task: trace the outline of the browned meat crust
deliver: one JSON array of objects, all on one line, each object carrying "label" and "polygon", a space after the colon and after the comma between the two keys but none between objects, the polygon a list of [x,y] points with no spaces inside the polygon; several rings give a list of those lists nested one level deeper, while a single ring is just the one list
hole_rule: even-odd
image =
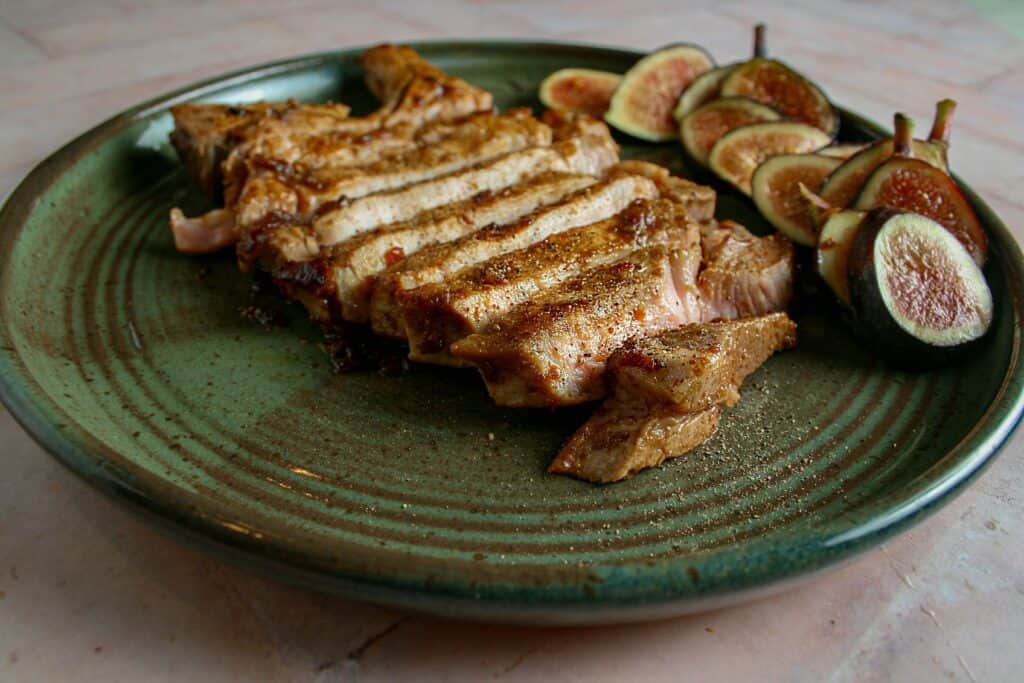
[{"label": "browned meat crust", "polygon": [[549,466],[549,471],[598,482],[617,481],[694,449],[710,436],[717,426],[720,406],[733,405],[739,398],[739,388],[745,378],[774,353],[796,345],[796,325],[783,312],[739,320],[687,325],[645,338],[634,338],[609,357],[607,375],[613,394],[569,440]]}]

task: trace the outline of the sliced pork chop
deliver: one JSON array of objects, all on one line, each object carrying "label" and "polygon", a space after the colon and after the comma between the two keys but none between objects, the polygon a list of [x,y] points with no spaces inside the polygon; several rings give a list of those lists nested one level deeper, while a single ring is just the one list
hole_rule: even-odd
[{"label": "sliced pork chop", "polygon": [[629,341],[609,358],[607,373],[617,400],[644,402],[650,404],[668,403],[685,412],[696,411],[712,405],[734,405],[738,397],[739,387],[746,377],[776,352],[796,346],[796,325],[783,311],[765,315],[710,323],[686,325],[654,336]]},{"label": "sliced pork chop", "polygon": [[482,331],[491,323],[541,291],[576,276],[589,269],[617,261],[644,246],[667,243],[670,238],[679,236],[677,222],[679,215],[676,205],[667,200],[635,200],[625,209],[611,218],[556,234],[523,249],[501,255],[461,271],[439,283],[428,284],[408,292],[402,297],[401,308],[412,360],[450,365],[459,363],[448,352],[448,347],[458,339]]},{"label": "sliced pork chop", "polygon": [[705,302],[704,321],[752,316],[785,309],[789,304],[792,297],[794,279],[794,249],[792,243],[779,233],[759,238],[734,221],[723,221],[719,224],[710,223],[702,225],[702,245],[704,265],[698,278],[698,285]]},{"label": "sliced pork chop", "polygon": [[[554,129],[532,118],[526,110],[503,115],[517,115],[548,132],[543,140],[523,135],[522,144],[510,151],[522,150],[521,154],[496,158],[493,164],[476,163],[474,167],[465,160],[483,156],[486,148],[496,144],[500,131],[494,130],[487,140],[468,145],[457,167],[465,171],[444,176],[439,173],[430,175],[433,182],[403,183],[399,190],[365,197],[318,216],[313,225],[319,245],[332,245],[376,226],[410,218],[417,213],[445,204],[464,200],[482,191],[494,191],[545,171],[580,172],[595,175],[617,160],[618,148],[605,125],[585,117],[577,119],[578,125],[567,125]],[[527,147],[549,145],[553,139],[566,142],[547,149],[526,149]],[[446,161],[450,155],[446,153],[439,156]],[[428,149],[438,149],[443,142]],[[498,155],[487,155],[486,160]]]},{"label": "sliced pork chop", "polygon": [[604,369],[608,356],[628,338],[656,333],[700,318],[701,306],[695,281],[700,259],[697,227],[683,220],[679,236],[670,240],[671,246],[659,245],[639,250],[624,259],[592,270],[537,295],[482,332],[461,339],[449,347],[452,355],[479,368],[492,398],[501,406],[548,407],[571,405],[601,398],[606,392]]},{"label": "sliced pork chop", "polygon": [[574,193],[551,205],[543,207],[514,222],[489,226],[453,241],[427,248],[386,271],[376,284],[371,301],[371,320],[374,331],[385,336],[405,337],[399,298],[402,293],[423,285],[441,281],[452,274],[490,259],[528,246],[559,232],[602,220],[616,214],[638,198],[656,198],[658,193],[656,185],[648,177],[621,173],[614,169],[600,182]]},{"label": "sliced pork chop", "polygon": [[212,199],[219,198],[221,190],[221,164],[233,149],[250,136],[262,120],[272,116],[283,116],[285,111],[297,108],[312,107],[325,109],[337,118],[346,118],[350,109],[344,105],[303,105],[293,102],[280,103],[258,102],[251,104],[232,105],[209,103],[185,103],[174,106],[170,109],[175,125],[170,137],[172,144],[180,155],[190,179]]},{"label": "sliced pork chop", "polygon": [[499,116],[484,114],[472,116],[456,125],[445,126],[447,135],[433,143],[386,155],[367,164],[320,168],[309,168],[301,162],[291,164],[272,159],[255,158],[250,164],[255,168],[248,176],[235,206],[242,229],[271,213],[290,215],[300,220],[310,217],[326,202],[343,202],[330,207],[325,216],[344,208],[344,202],[450,173],[507,153],[529,147],[550,145],[552,138],[551,128],[534,118],[528,110],[516,109]]},{"label": "sliced pork chop", "polygon": [[636,160],[627,160],[619,163],[618,168],[621,172],[645,176],[652,180],[658,188],[660,196],[676,202],[685,207],[690,218],[697,223],[704,223],[713,219],[716,202],[716,192],[711,188],[686,179],[674,176],[664,167],[648,162]]},{"label": "sliced pork chop", "polygon": [[[382,45],[365,51],[361,57],[364,75],[373,92],[382,99],[382,107],[366,117],[348,117],[349,109],[343,105],[270,104],[264,103],[224,109],[203,109],[210,105],[183,105],[174,112],[178,130],[171,136],[197,183],[216,199],[223,174],[225,205],[244,220],[259,220],[275,211],[266,198],[281,193],[287,201],[288,192],[271,182],[269,187],[255,193],[258,216],[247,216],[237,205],[248,178],[268,168],[276,174],[296,175],[292,165],[302,160],[308,170],[374,159],[381,154],[410,148],[409,138],[429,121],[450,122],[493,109],[492,95],[436,68],[409,48]],[[241,125],[223,117],[242,117]],[[306,175],[305,169],[298,169],[300,178]],[[231,150],[222,164],[223,155]]]},{"label": "sliced pork chop", "polygon": [[681,455],[699,446],[713,434],[719,422],[720,410],[716,405],[697,412],[680,413],[671,406],[662,405],[652,409],[637,408],[607,401],[568,441],[548,467],[548,472],[569,475],[592,482],[609,483],[628,478],[643,469],[659,465],[667,459]]},{"label": "sliced pork chop", "polygon": [[609,358],[606,375],[612,394],[592,417],[569,440],[549,466],[549,471],[600,482],[616,481],[693,449],[711,435],[717,425],[720,406],[734,405],[739,398],[739,388],[746,377],[777,351],[796,345],[796,325],[783,312],[738,320],[691,324],[627,342]]},{"label": "sliced pork chop", "polygon": [[314,318],[322,322],[338,317],[351,322],[368,322],[372,289],[376,277],[392,265],[428,246],[453,240],[489,224],[510,222],[540,207],[554,202],[567,195],[597,182],[596,177],[575,173],[546,172],[494,192],[483,192],[469,199],[422,213],[407,221],[389,224],[322,250],[319,258],[310,262],[287,263],[275,270],[275,279],[287,295],[303,302]]}]

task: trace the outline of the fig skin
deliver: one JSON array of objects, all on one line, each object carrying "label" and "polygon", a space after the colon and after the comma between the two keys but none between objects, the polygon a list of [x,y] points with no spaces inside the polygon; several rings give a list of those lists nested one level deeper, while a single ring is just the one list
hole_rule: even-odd
[{"label": "fig skin", "polygon": [[851,303],[848,269],[849,252],[854,238],[864,217],[864,212],[844,210],[830,212],[822,227],[816,252],[816,270],[822,279],[844,306],[849,307]]},{"label": "fig skin", "polygon": [[570,113],[582,113],[601,119],[607,110],[613,93],[621,81],[621,75],[608,72],[589,69],[567,68],[555,71],[543,80],[539,89],[539,98],[544,105],[550,109]]},{"label": "fig skin", "polygon": [[694,160],[706,167],[710,151],[716,141],[732,130],[749,124],[781,120],[781,116],[769,107],[748,98],[731,97],[718,99],[699,107],[684,118],[680,125],[680,135],[685,149]]},{"label": "fig skin", "polygon": [[834,139],[838,133],[840,121],[836,110],[820,87],[806,77],[782,62],[766,57],[765,24],[757,24],[754,30],[754,57],[733,69],[721,85],[721,95],[749,97],[775,109],[788,119],[816,127]]},{"label": "fig skin", "polygon": [[[875,260],[876,244],[884,227],[895,218],[913,213],[884,206],[867,212],[858,227],[851,246],[848,261],[848,272],[852,304],[852,324],[855,333],[864,345],[895,367],[917,371],[930,369],[954,362],[979,344],[991,326],[991,317],[987,320],[985,333],[973,340],[953,345],[936,345],[917,338],[899,324],[886,304],[878,283],[879,274]],[[988,301],[988,309],[991,315],[991,296],[985,284]],[[932,220],[918,215],[916,219]],[[979,269],[978,276],[984,281]]]},{"label": "fig skin", "polygon": [[683,91],[673,111],[673,117],[676,121],[680,121],[687,115],[698,108],[715,100],[720,97],[721,84],[737,65],[735,63],[712,69],[699,76]]},{"label": "fig skin", "polygon": [[[703,48],[689,44],[676,44],[655,51],[638,61],[623,77],[612,97],[609,108],[604,117],[605,121],[617,129],[632,136],[654,142],[671,140],[678,137],[678,124],[671,115],[682,93],[695,79],[715,67],[715,62]],[[669,72],[658,78],[659,71],[678,67],[681,62],[685,62],[685,74]]]}]

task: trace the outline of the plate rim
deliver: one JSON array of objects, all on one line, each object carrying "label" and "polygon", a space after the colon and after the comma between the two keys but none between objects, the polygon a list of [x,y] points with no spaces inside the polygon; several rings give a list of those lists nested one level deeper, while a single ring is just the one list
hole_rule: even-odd
[{"label": "plate rim", "polygon": [[[1021,332],[1024,307],[1024,261],[1017,241],[992,209],[967,184],[961,184],[989,230],[998,233],[999,261],[1013,313],[1011,350],[1005,375],[987,410],[956,445],[899,491],[879,497],[842,533],[773,545],[774,554],[806,553],[811,559],[745,575],[741,580],[697,590],[651,597],[552,601],[535,604],[537,590],[522,584],[494,593],[462,585],[439,591],[436,586],[411,586],[387,576],[338,570],[312,563],[294,547],[270,544],[176,501],[161,499],[159,486],[148,489],[138,477],[108,466],[113,449],[91,440],[86,429],[57,427],[47,416],[47,409],[64,412],[43,393],[30,390],[36,384],[9,338],[7,313],[0,304],[0,400],[30,437],[59,462],[100,491],[144,515],[174,537],[213,551],[222,557],[293,582],[363,600],[428,612],[511,621],[536,622],[539,614],[550,622],[550,610],[572,608],[560,621],[578,623],[629,621],[706,608],[712,602],[735,601],[748,594],[787,584],[850,559],[906,529],[951,500],[994,460],[1017,426],[1024,411],[1024,369],[1021,365]],[[71,139],[36,165],[9,194],[0,210],[0,247],[13,245],[39,200],[59,177],[90,151],[133,122],[161,112],[176,103],[198,99],[268,76],[282,75],[352,57],[368,46],[356,46],[301,55],[235,70],[160,94],[122,111]],[[496,45],[521,51],[536,49],[594,53],[611,58],[639,59],[644,53],[635,50],[582,43],[511,40],[450,40],[402,42],[424,53],[492,49]],[[0,287],[10,275],[11,249],[0,250]],[[846,116],[881,134],[884,129],[858,113],[836,106]],[[728,546],[714,557],[736,553],[736,546]],[[939,466],[946,469],[936,478],[925,476]],[[743,544],[743,552],[750,553],[757,543]],[[664,562],[680,563],[679,557]]]}]

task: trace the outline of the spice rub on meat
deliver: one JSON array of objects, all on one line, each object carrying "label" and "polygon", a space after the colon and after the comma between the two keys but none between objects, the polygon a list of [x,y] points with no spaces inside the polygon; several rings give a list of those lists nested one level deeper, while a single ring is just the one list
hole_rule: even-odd
[{"label": "spice rub on meat", "polygon": [[[172,108],[176,126],[171,138],[195,184],[225,205],[193,219],[172,209],[170,225],[179,251],[202,254],[233,245],[241,270],[265,270],[285,296],[301,303],[329,332],[354,324],[366,325],[378,335],[408,341],[411,361],[477,368],[496,404],[508,406],[562,406],[605,398],[611,387],[615,394],[565,448],[551,470],[602,481],[615,479],[694,447],[716,428],[720,407],[733,401],[746,364],[707,357],[705,373],[687,380],[697,396],[709,386],[720,392],[705,400],[680,401],[684,383],[670,369],[708,353],[670,333],[699,324],[784,310],[792,293],[793,248],[784,238],[754,236],[736,223],[714,221],[715,192],[651,163],[619,159],[619,149],[605,123],[587,116],[548,112],[538,119],[525,108],[496,112],[490,94],[429,64],[409,48],[384,45],[367,50],[361,60],[368,89],[381,100],[379,109],[366,116],[353,116],[345,104],[259,103],[236,105],[189,103]],[[736,346],[766,344],[740,330],[767,330],[739,323],[724,333]],[[626,362],[640,350],[663,370],[636,376]]]},{"label": "spice rub on meat", "polygon": [[682,326],[650,337],[631,340],[609,358],[607,374],[613,392],[591,419],[572,436],[549,466],[549,471],[599,482],[617,481],[697,447],[711,435],[717,426],[721,407],[734,405],[739,399],[739,388],[745,378],[776,352],[796,345],[796,325],[782,312],[736,320]]}]

